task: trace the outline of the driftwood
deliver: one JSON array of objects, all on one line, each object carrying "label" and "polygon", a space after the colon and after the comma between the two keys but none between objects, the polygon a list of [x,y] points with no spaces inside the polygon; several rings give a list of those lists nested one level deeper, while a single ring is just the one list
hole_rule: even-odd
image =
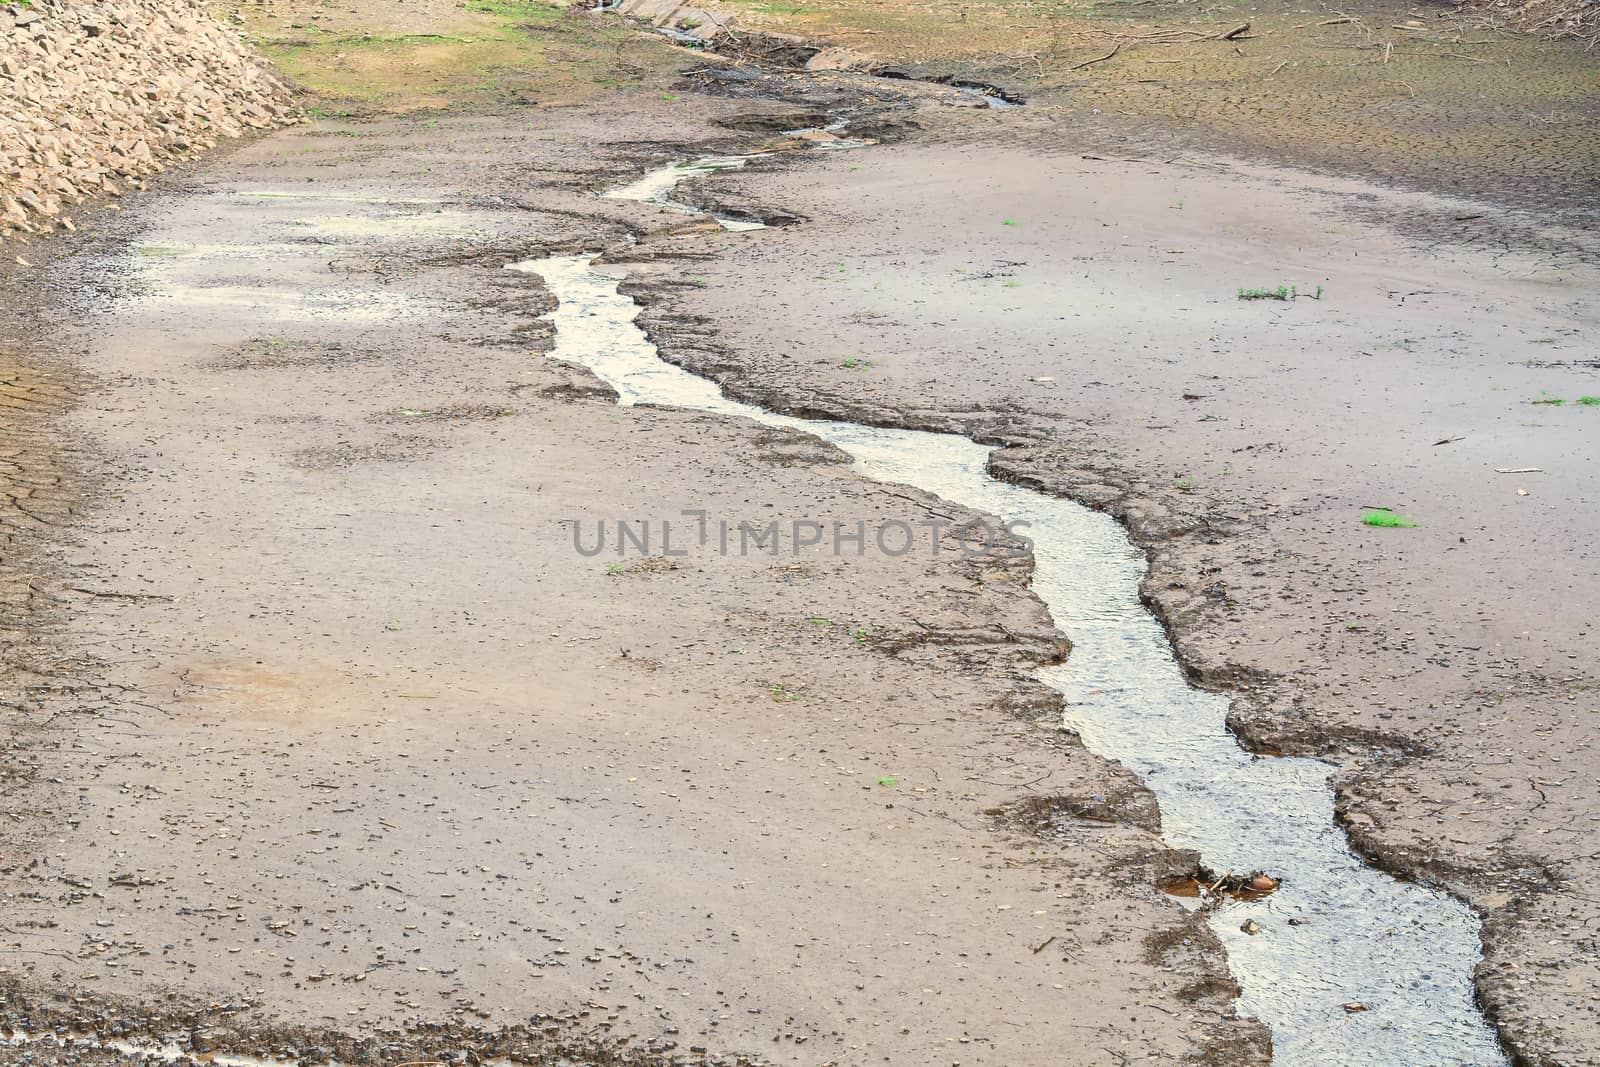
[{"label": "driftwood", "polygon": [[1070,66],[1069,71],[1079,70],[1108,60],[1116,56],[1130,44],[1138,42],[1163,43],[1180,43],[1213,40],[1222,41],[1233,41],[1251,39],[1247,36],[1252,24],[1245,22],[1225,31],[1211,33],[1195,30],[1161,30],[1143,34],[1128,34],[1118,37],[1113,48],[1105,54]]},{"label": "driftwood", "polygon": [[1105,55],[1080,63],[1074,65],[1068,70],[1078,70],[1111,59],[1119,53],[1127,42],[1129,38],[1121,38],[1117,42],[1113,49]]}]

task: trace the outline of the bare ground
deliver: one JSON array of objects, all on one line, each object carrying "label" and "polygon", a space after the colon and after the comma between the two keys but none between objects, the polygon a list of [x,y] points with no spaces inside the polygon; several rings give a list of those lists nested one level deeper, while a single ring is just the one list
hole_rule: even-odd
[{"label": "bare ground", "polygon": [[[699,181],[699,202],[806,221],[750,240],[731,234],[682,263],[683,237],[660,242],[661,262],[639,268],[629,290],[651,307],[645,321],[669,358],[720,379],[730,392],[782,410],[962,432],[1008,446],[992,464],[999,475],[1077,498],[1120,515],[1153,558],[1144,590],[1197,682],[1238,695],[1231,721],[1242,742],[1262,751],[1320,754],[1341,762],[1339,808],[1355,846],[1385,868],[1452,888],[1487,918],[1479,992],[1520,1063],[1590,1063],[1600,1043],[1592,893],[1600,847],[1594,767],[1595,412],[1578,398],[1600,393],[1589,338],[1596,320],[1593,236],[1494,204],[1386,189],[1215,157],[1153,155],[1137,141],[1087,142],[1055,117],[1004,111],[980,127],[951,112],[923,111],[903,121],[897,146],[764,165]],[[1419,523],[1410,529],[1372,529],[1361,515],[1389,507]],[[1297,287],[1290,300],[1239,300],[1237,288]]]},{"label": "bare ground", "polygon": [[[853,520],[920,515],[916,499],[854,478],[816,444],[710,416],[617,407],[593,378],[547,361],[550,299],[535,278],[501,269],[538,253],[618,245],[640,209],[595,203],[588,191],[637,171],[642,157],[751,143],[710,123],[751,104],[638,93],[603,106],[314,126],[264,137],[163,187],[7,287],[7,543],[4,1007],[9,1028],[172,1040],[182,1048],[383,1062],[507,1052],[530,1062],[1022,1063],[1265,1059],[1261,1028],[1231,1015],[1232,985],[1213,936],[1155,887],[1195,861],[1160,844],[1153,805],[1138,783],[1053,728],[1053,696],[1023,676],[1062,647],[1026,584],[1026,560],[692,554],[687,560],[579,558],[571,522],[677,516],[685,507],[756,520],[766,508]],[[6,1055],[48,1061],[91,1054],[32,1045]]]}]

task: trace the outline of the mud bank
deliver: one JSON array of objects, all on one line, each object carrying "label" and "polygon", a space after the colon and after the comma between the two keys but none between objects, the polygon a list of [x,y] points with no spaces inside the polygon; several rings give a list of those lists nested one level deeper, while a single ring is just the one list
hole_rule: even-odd
[{"label": "mud bank", "polygon": [[[955,432],[1008,447],[991,464],[997,475],[1089,503],[1120,517],[1153,558],[1144,589],[1197,683],[1237,696],[1231,724],[1247,745],[1338,760],[1339,812],[1355,846],[1385,868],[1450,889],[1484,914],[1487,955],[1478,988],[1518,1062],[1581,1063],[1596,1044],[1587,885],[1594,873],[1588,711],[1594,666],[1585,607],[1595,596],[1584,563],[1594,544],[1592,469],[1563,459],[1593,451],[1583,407],[1539,402],[1595,392],[1578,340],[1592,323],[1593,267],[1525,245],[1492,259],[1444,241],[1425,246],[1369,220],[1385,211],[1470,214],[1471,207],[1216,160],[1180,166],[1067,155],[1047,120],[1007,115],[1006,138],[941,115],[917,116],[925,130],[891,150],[780,162],[701,181],[698,203],[799,214],[808,225],[747,240],[670,236],[642,245],[627,290],[649,308],[641,320],[666,357],[719,382],[733,396],[792,414]],[[1301,298],[1261,303],[1236,297],[1259,276],[1296,285]],[[1392,506],[1421,522],[1409,531],[1364,527],[1363,509]]]},{"label": "mud bank", "polygon": [[504,263],[623,240],[658,212],[591,196],[670,156],[748,149],[756,138],[716,125],[752,110],[747,100],[621,94],[606,108],[310,126],[258,139],[147,200],[98,246],[64,249],[41,288],[7,287],[8,349],[24,364],[71,369],[76,396],[42,440],[77,450],[81,505],[42,533],[38,567],[12,579],[61,608],[57,628],[22,615],[47,674],[6,673],[13,765],[0,885],[8,915],[6,1025],[169,1039],[183,1049],[381,1062],[522,1052],[533,1063],[580,1055],[601,1062],[1093,1063],[1112,1058],[1262,1063],[1262,1028],[1233,1014],[1234,987],[1213,934],[1155,887],[1195,863],[1162,843],[1147,791],[1055,728],[1057,697],[1029,676],[1062,649],[1015,556],[579,555],[574,528],[704,511],[734,520],[777,514],[876,523],[922,521],[934,499],[861,481],[809,438],[694,412],[620,408],[593,377],[550,361],[549,293]]}]

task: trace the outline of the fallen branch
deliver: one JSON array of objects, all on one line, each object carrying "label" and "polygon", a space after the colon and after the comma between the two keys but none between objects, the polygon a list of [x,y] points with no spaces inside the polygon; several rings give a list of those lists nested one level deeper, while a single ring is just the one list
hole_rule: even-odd
[{"label": "fallen branch", "polygon": [[1069,68],[1069,70],[1078,70],[1110,59],[1116,56],[1122,49],[1128,39],[1124,38],[1118,40],[1114,48],[1105,55],[1075,65]]},{"label": "fallen branch", "polygon": [[109,591],[99,591],[82,587],[67,587],[68,590],[106,599],[137,600],[153,600],[169,602],[174,598],[166,595],[128,593]]}]

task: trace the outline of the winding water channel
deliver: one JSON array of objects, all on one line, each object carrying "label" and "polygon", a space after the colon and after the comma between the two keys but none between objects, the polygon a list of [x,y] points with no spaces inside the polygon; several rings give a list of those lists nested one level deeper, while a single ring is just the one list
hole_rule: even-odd
[{"label": "winding water channel", "polygon": [[[1249,755],[1225,727],[1228,698],[1190,687],[1162,629],[1138,599],[1146,561],[1114,520],[1083,506],[996,480],[986,472],[991,449],[959,436],[794,418],[726,398],[715,384],[664,361],[635,322],[639,305],[618,291],[619,276],[597,267],[590,253],[521,262],[510,268],[540,275],[557,299],[555,359],[584,365],[617,390],[622,405],[656,404],[716,413],[816,435],[848,452],[865,479],[917,488],[1008,522],[1026,523],[1037,564],[1032,587],[1074,646],[1067,662],[1038,673],[1067,700],[1066,722],[1094,752],[1134,769],[1158,798],[1167,842],[1196,849],[1217,872],[1265,870],[1281,881],[1277,891],[1261,899],[1216,901],[1207,911],[1243,990],[1238,1008],[1270,1025],[1278,1064],[1392,1067],[1402,1064],[1504,1065],[1506,1059],[1474,1001],[1470,975],[1479,958],[1478,920],[1466,906],[1446,894],[1379,873],[1353,856],[1334,820],[1330,763]],[[678,179],[742,164],[723,157],[665,167],[610,195],[682,208],[668,199]]]}]

